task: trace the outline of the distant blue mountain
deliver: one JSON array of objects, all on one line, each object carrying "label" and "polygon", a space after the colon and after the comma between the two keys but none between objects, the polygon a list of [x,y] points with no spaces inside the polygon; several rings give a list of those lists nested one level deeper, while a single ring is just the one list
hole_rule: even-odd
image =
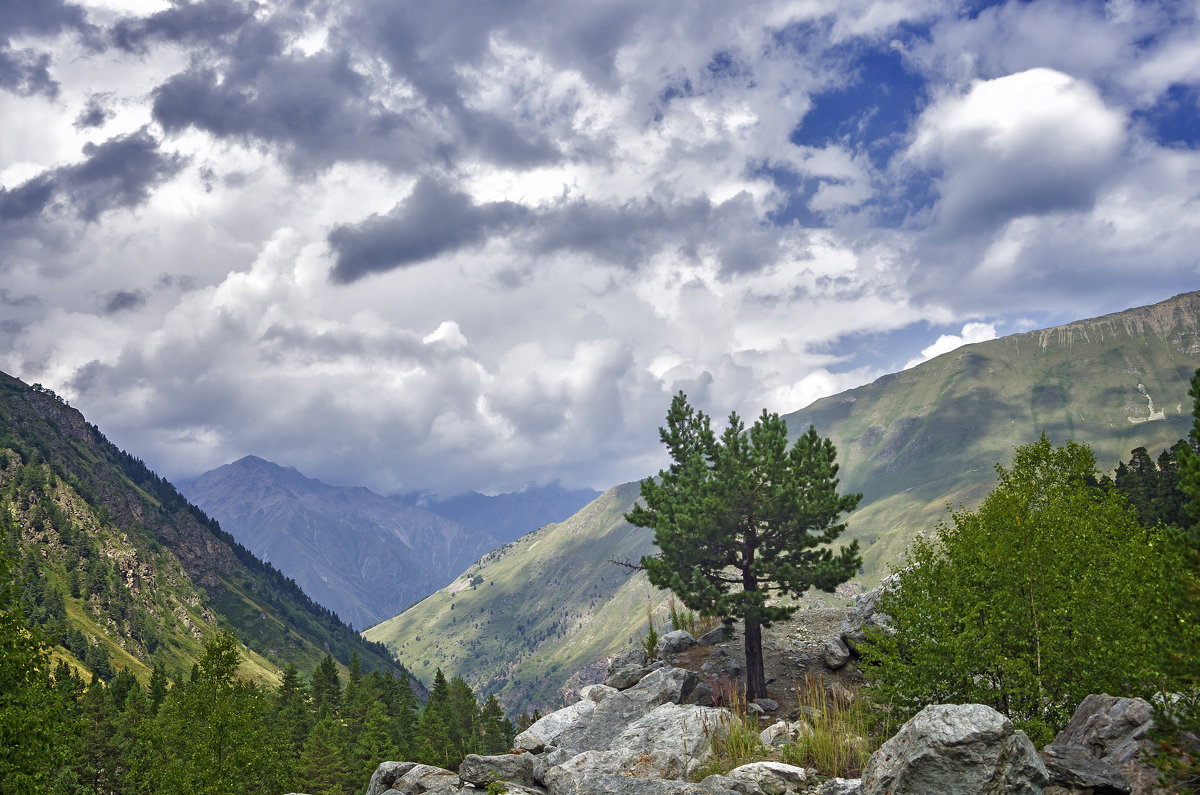
[{"label": "distant blue mountain", "polygon": [[402,498],[441,516],[458,523],[478,533],[486,533],[496,538],[501,544],[510,542],[547,524],[564,521],[599,496],[601,492],[588,489],[569,490],[556,483],[547,486],[534,486],[521,491],[490,496],[474,492],[438,501],[432,501],[411,495]]}]

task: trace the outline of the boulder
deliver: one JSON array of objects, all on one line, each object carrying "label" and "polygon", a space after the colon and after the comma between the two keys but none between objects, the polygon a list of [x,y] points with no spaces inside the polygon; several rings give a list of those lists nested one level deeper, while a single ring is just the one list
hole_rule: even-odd
[{"label": "boulder", "polygon": [[380,763],[370,779],[365,795],[380,795],[392,788],[394,783],[402,776],[418,765],[413,762],[406,762],[387,761]]},{"label": "boulder", "polygon": [[514,741],[514,747],[528,751],[537,752],[550,745],[563,745],[558,741],[560,737],[587,726],[597,705],[593,700],[586,699],[544,716],[533,724],[525,731],[517,735]]},{"label": "boulder", "polygon": [[766,748],[778,748],[799,737],[811,734],[812,730],[802,721],[791,722],[780,720],[760,732],[760,740]]},{"label": "boulder", "polygon": [[576,788],[558,793],[551,791],[552,795],[564,795],[568,792],[572,795],[716,795],[724,791],[706,789],[701,785],[675,781],[630,778],[619,774],[588,774],[573,783]]},{"label": "boulder", "polygon": [[614,774],[629,778],[664,780],[680,780],[685,771],[683,758],[662,751],[646,752],[627,749],[596,751],[588,751],[577,755],[565,762],[548,770],[543,781],[549,792],[554,795],[577,792],[582,782],[589,777],[605,774]]},{"label": "boulder", "polygon": [[759,697],[753,702],[767,712],[771,712],[776,711],[779,707],[778,702],[772,699],[764,697]]},{"label": "boulder", "polygon": [[461,790],[461,781],[457,773],[430,765],[417,764],[398,778],[386,792],[396,792],[402,795],[457,795]]},{"label": "boulder", "polygon": [[859,647],[865,640],[865,630],[869,628],[890,629],[891,617],[879,610],[878,601],[881,595],[899,587],[899,575],[893,574],[884,579],[874,588],[859,597],[851,612],[843,621],[839,629],[839,636],[852,654],[861,655]]},{"label": "boulder", "polygon": [[660,638],[656,648],[656,656],[660,658],[683,652],[695,645],[697,641],[688,631],[680,629],[670,632]]},{"label": "boulder", "polygon": [[681,759],[685,778],[712,757],[710,734],[725,730],[734,716],[728,709],[668,703],[660,706],[631,723],[612,741],[610,747],[615,750],[628,749],[648,753],[662,751]]},{"label": "boulder", "polygon": [[861,791],[861,779],[847,779],[838,777],[826,780],[811,790],[812,795],[860,795]]},{"label": "boulder", "polygon": [[534,786],[534,758],[531,753],[484,756],[472,754],[466,756],[460,766],[458,772],[459,778],[478,787],[483,787],[491,780],[497,780],[525,786]]},{"label": "boulder", "polygon": [[723,642],[727,639],[727,632],[724,627],[720,627],[704,634],[697,638],[697,642],[700,646],[709,647],[716,645]]},{"label": "boulder", "polygon": [[837,670],[842,668],[851,660],[851,655],[848,645],[839,637],[826,639],[824,647],[824,661],[827,667],[832,670]]},{"label": "boulder", "polygon": [[962,705],[929,705],[911,719],[870,757],[861,779],[862,795],[923,795],[930,792],[948,795],[981,795],[985,793],[1040,793],[1048,780],[1046,770],[1032,743],[1024,733],[1013,728],[1011,721],[990,707],[976,704]]},{"label": "boulder", "polygon": [[650,672],[651,668],[641,665],[628,665],[617,669],[608,674],[604,680],[605,685],[618,690],[624,690],[636,684]]},{"label": "boulder", "polygon": [[743,765],[730,771],[727,775],[731,778],[756,783],[765,795],[782,795],[789,792],[800,792],[804,791],[811,773],[804,768],[773,761],[764,761]]},{"label": "boulder", "polygon": [[[1152,709],[1149,703],[1139,698],[1121,698],[1103,694],[1094,694],[1086,697],[1052,743],[1043,750],[1043,758],[1054,784],[1059,786],[1092,786],[1096,792],[1131,792],[1144,795],[1154,791],[1157,771],[1141,761],[1141,753],[1148,743],[1148,733],[1152,726]],[[1089,785],[1078,782],[1095,781]]]}]

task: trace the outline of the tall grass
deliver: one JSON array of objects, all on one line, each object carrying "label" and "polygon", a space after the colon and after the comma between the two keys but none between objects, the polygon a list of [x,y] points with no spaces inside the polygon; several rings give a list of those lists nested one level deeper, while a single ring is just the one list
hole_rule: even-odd
[{"label": "tall grass", "polygon": [[872,712],[862,694],[841,688],[830,693],[820,675],[808,672],[795,685],[803,719],[807,725],[800,735],[784,745],[782,751],[783,761],[799,766],[816,769],[824,776],[853,778],[859,776],[870,755],[869,735],[879,716]]},{"label": "tall grass", "polygon": [[685,607],[678,605],[675,596],[671,595],[668,602],[670,620],[673,630],[685,630],[694,637],[699,637],[717,627],[721,623],[717,617],[700,615]]},{"label": "tall grass", "polygon": [[769,758],[769,753],[761,742],[757,718],[748,714],[748,707],[744,693],[737,681],[723,675],[719,680],[710,678],[713,688],[713,702],[730,710],[729,715],[706,729],[712,753],[711,758],[695,772],[694,777],[698,782],[709,775],[722,774],[742,765]]}]

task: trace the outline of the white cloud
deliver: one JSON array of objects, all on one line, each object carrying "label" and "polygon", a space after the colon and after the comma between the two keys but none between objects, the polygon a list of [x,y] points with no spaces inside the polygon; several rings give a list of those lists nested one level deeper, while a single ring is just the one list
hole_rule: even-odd
[{"label": "white cloud", "polygon": [[945,353],[951,352],[964,345],[995,339],[997,335],[994,323],[970,322],[963,325],[959,335],[946,334],[940,335],[936,341],[922,350],[920,357],[911,360],[906,363],[903,369],[908,369]]}]

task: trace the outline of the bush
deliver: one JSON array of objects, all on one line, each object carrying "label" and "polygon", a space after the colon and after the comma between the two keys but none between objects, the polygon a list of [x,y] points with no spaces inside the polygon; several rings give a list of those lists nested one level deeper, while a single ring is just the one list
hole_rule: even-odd
[{"label": "bush", "polygon": [[976,511],[953,511],[950,522],[938,524],[936,539],[918,538],[908,553],[908,567],[899,572],[899,588],[881,598],[879,608],[892,617],[894,633],[874,632],[867,659],[878,695],[892,703],[900,715],[911,715],[928,703],[983,703],[1007,715],[1039,745],[1051,740],[1086,694],[1103,692],[1150,697],[1162,679],[1154,649],[1159,617],[1166,615],[1162,557],[1171,553],[1159,532],[1143,528],[1121,495],[1096,483],[1095,457],[1087,446],[1071,442],[1054,448],[1043,435],[1039,442],[1017,448],[1011,470],[998,466],[999,483]]}]

